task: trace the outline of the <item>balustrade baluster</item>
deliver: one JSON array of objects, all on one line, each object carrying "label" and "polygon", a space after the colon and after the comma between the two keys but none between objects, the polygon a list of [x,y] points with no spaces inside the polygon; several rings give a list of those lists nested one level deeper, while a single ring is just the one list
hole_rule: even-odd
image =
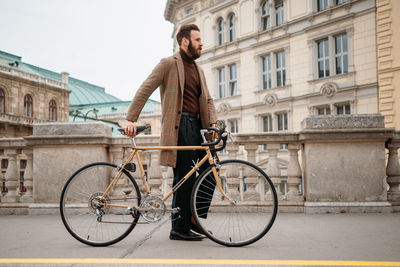
[{"label": "balustrade baluster", "polygon": [[387,178],[387,182],[389,185],[388,196],[388,202],[389,200],[392,204],[396,204],[399,205],[400,203],[400,188],[399,190],[400,182],[400,167],[398,155],[398,150],[400,147],[400,143],[391,143],[388,145],[389,155],[388,162],[386,170]]},{"label": "balustrade baluster", "polygon": [[156,195],[162,196],[162,175],[159,156],[160,152],[156,150],[150,152],[150,164],[148,173],[150,186],[151,186],[152,193]]},{"label": "balustrade baluster", "polygon": [[[277,144],[267,144],[267,147],[269,156],[267,168],[267,174],[270,178],[275,187],[277,193],[278,199],[282,199],[283,198],[282,194],[280,190],[281,180],[280,175],[281,173],[279,165],[277,158],[278,151],[281,145]],[[270,195],[269,198],[271,197]]]},{"label": "balustrade baluster", "polygon": [[17,166],[16,162],[17,150],[15,149],[5,149],[5,154],[8,158],[8,165],[7,170],[5,176],[6,184],[5,182],[6,187],[8,190],[7,194],[2,198],[2,202],[11,202],[9,203],[19,202],[19,194],[18,196],[17,191],[19,184],[19,178]]},{"label": "balustrade baluster", "polygon": [[33,202],[33,150],[29,149],[25,150],[23,150],[23,154],[27,155],[26,156],[26,161],[27,161],[25,170],[24,175],[24,186],[26,190],[25,194],[20,198],[20,202],[31,203]]},{"label": "balustrade baluster", "polygon": [[304,200],[302,195],[299,189],[299,187],[301,183],[301,170],[298,158],[299,145],[295,144],[289,144],[288,148],[289,154],[289,162],[287,174],[288,174],[288,181],[287,179],[288,188],[287,199],[289,200],[296,201],[300,201]]}]

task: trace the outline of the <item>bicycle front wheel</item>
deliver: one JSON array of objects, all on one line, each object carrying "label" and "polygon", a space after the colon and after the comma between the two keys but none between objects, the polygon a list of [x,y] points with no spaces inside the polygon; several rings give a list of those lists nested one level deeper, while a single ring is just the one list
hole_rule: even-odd
[{"label": "bicycle front wheel", "polygon": [[273,184],[267,175],[260,168],[249,162],[238,160],[228,160],[220,162],[216,167],[221,183],[222,192],[217,186],[211,167],[204,171],[197,180],[193,189],[191,202],[192,213],[197,225],[208,238],[220,244],[227,246],[244,246],[252,243],[263,237],[269,230],[273,224],[277,213],[278,206],[277,195]]},{"label": "bicycle front wheel", "polygon": [[70,177],[63,189],[60,201],[60,212],[64,225],[72,236],[83,243],[94,246],[105,246],[113,244],[121,240],[129,234],[135,226],[139,218],[140,214],[126,207],[138,207],[140,204],[140,192],[137,184],[129,173],[124,170],[113,190],[104,197],[103,194],[119,170],[116,165],[104,162],[100,162],[87,165],[81,168]]}]

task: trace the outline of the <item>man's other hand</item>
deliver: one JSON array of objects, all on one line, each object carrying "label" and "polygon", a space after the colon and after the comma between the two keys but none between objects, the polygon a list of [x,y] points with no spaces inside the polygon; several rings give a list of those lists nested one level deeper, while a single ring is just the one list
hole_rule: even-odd
[{"label": "man's other hand", "polygon": [[136,126],[134,122],[126,120],[125,123],[125,128],[124,126],[125,133],[128,135],[126,136],[132,137],[136,136]]}]

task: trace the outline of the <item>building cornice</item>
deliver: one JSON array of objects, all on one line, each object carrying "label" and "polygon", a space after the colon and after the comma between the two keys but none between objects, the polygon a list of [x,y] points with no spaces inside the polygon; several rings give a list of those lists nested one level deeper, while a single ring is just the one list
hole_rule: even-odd
[{"label": "building cornice", "polygon": [[3,77],[9,79],[26,83],[35,86],[43,86],[48,88],[49,89],[57,90],[61,91],[70,92],[67,87],[67,84],[54,80],[47,78],[41,77],[41,76],[25,72],[11,68],[3,66],[0,66],[0,77]]}]

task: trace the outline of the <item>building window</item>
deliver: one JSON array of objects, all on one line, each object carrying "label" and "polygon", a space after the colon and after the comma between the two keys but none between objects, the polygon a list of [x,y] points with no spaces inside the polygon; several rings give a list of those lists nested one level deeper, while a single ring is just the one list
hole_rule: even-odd
[{"label": "building window", "polygon": [[285,84],[286,76],[286,72],[285,65],[286,67],[285,60],[285,52],[278,52],[276,55],[276,68],[277,84],[278,88],[280,86],[284,86]]},{"label": "building window", "polygon": [[0,113],[5,113],[5,95],[3,90],[1,88],[0,90]]},{"label": "building window", "polygon": [[52,121],[56,121],[57,119],[57,107],[56,102],[55,100],[51,100],[49,104],[49,120]]},{"label": "building window", "polygon": [[280,131],[287,131],[288,129],[288,114],[286,113],[276,114],[277,124],[277,130]]},{"label": "building window", "polygon": [[228,120],[229,128],[230,132],[232,133],[236,133],[240,132],[238,130],[238,120]]},{"label": "building window", "polygon": [[283,0],[275,0],[275,10],[276,22],[276,26],[277,26],[281,25],[284,21],[284,7]]},{"label": "building window", "polygon": [[189,15],[193,14],[193,8],[192,7],[187,9],[186,10],[186,14]]},{"label": "building window", "polygon": [[269,1],[265,1],[262,5],[261,20],[261,28],[263,31],[269,28],[270,28],[271,24],[270,9],[270,5]]},{"label": "building window", "polygon": [[237,69],[236,64],[235,64],[228,66],[229,72],[229,96],[235,96],[237,93]]},{"label": "building window", "polygon": [[273,131],[272,124],[272,117],[271,115],[267,115],[267,116],[262,117],[262,122],[263,132],[271,132]]},{"label": "building window", "polygon": [[229,18],[229,42],[231,42],[235,40],[236,36],[236,31],[235,16],[233,13]]},{"label": "building window", "polygon": [[217,35],[218,41],[218,45],[222,45],[224,42],[224,23],[222,18],[218,20],[217,25],[218,30]]},{"label": "building window", "polygon": [[335,5],[339,5],[345,2],[347,0],[335,0]]},{"label": "building window", "polygon": [[263,86],[263,90],[272,88],[272,84],[271,65],[271,57],[269,54],[268,56],[262,57],[262,66]]},{"label": "building window", "polygon": [[317,11],[322,11],[326,9],[327,9],[328,5],[328,0],[317,0]]},{"label": "building window", "polygon": [[267,55],[261,57],[262,83],[261,87],[263,90],[268,89],[275,87],[286,86],[286,55],[284,51],[280,52],[273,52]]},{"label": "building window", "polygon": [[33,103],[32,96],[30,95],[26,95],[24,98],[24,115],[27,117],[33,117]]},{"label": "building window", "polygon": [[328,39],[324,39],[317,42],[318,52],[318,76],[319,78],[328,77],[329,75],[329,44]]},{"label": "building window", "polygon": [[[238,90],[237,73],[237,65],[235,64],[230,64],[232,65],[225,66],[218,69],[218,97],[220,98],[224,98],[228,96],[233,96],[237,95]],[[227,84],[228,86],[225,85]]]},{"label": "building window", "polygon": [[335,37],[335,64],[336,74],[340,74],[347,73],[348,71],[348,53],[347,38],[347,34],[342,34]]},{"label": "building window", "polygon": [[336,114],[339,115],[347,115],[351,114],[350,105],[351,104],[337,104],[336,107]]},{"label": "building window", "polygon": [[225,88],[225,68],[222,68],[218,69],[218,74],[219,94],[219,98],[225,98],[225,93],[226,89]]},{"label": "building window", "polygon": [[317,112],[317,115],[329,115],[331,114],[330,107],[328,106],[323,106],[325,107],[320,107],[316,108]]}]

